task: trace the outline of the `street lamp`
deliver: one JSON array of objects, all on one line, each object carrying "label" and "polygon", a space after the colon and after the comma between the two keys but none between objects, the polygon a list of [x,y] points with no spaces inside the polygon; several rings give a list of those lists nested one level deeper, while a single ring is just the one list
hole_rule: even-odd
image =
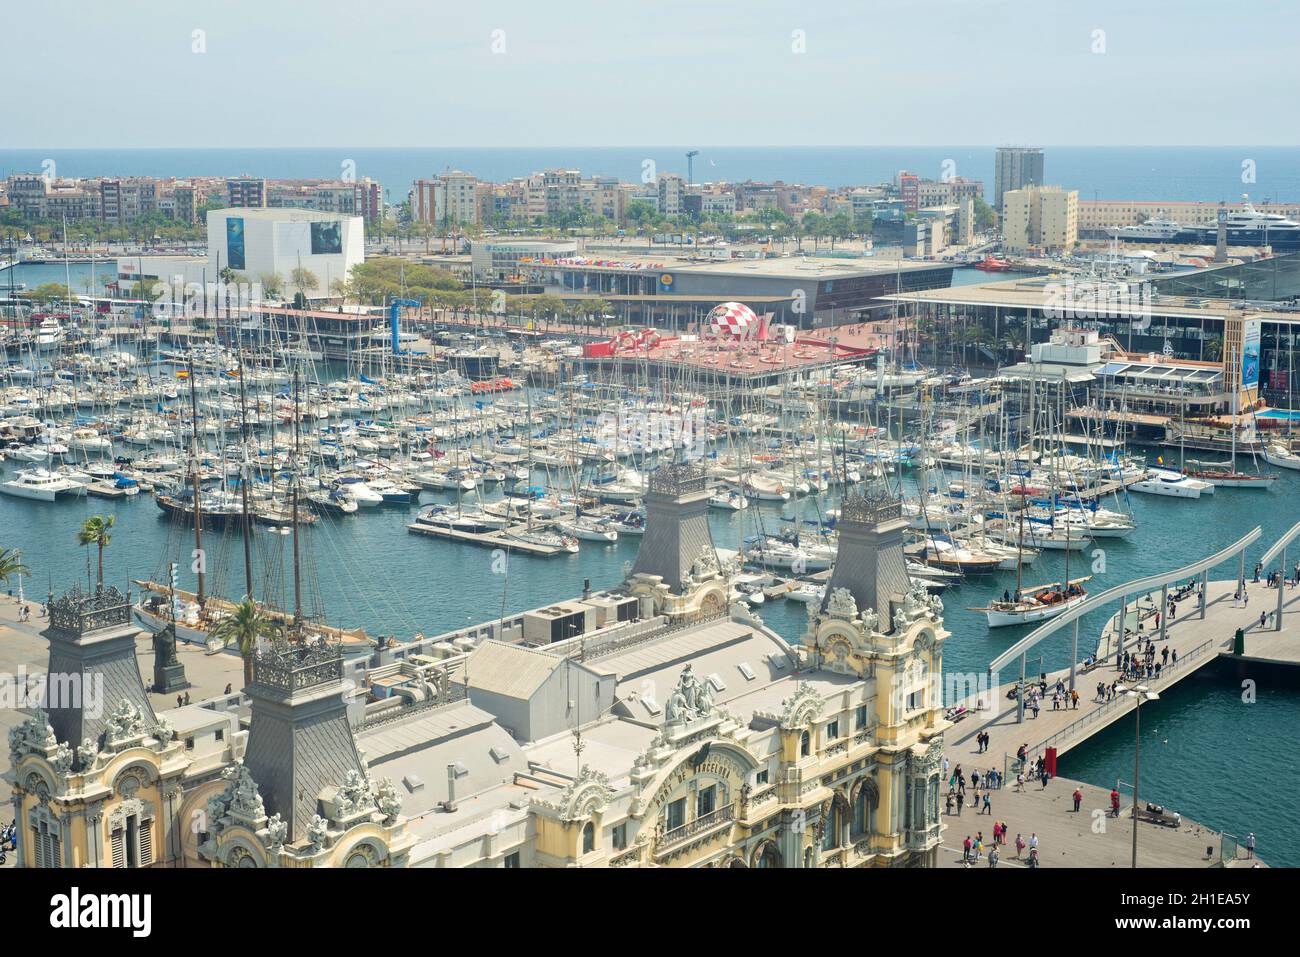
[{"label": "street lamp", "polygon": [[1137,869],[1137,846],[1140,758],[1140,707],[1143,702],[1159,699],[1159,695],[1141,683],[1132,686],[1116,685],[1116,692],[1135,699],[1135,764],[1133,788],[1134,794],[1132,848],[1132,868]]}]

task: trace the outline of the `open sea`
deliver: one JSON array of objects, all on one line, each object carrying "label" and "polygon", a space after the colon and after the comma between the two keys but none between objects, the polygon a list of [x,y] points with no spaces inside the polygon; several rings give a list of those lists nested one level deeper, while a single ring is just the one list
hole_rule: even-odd
[{"label": "open sea", "polygon": [[[651,160],[658,171],[686,173],[685,149],[699,148],[694,167],[696,182],[782,181],[835,187],[874,184],[892,179],[902,169],[935,179],[947,173],[984,182],[988,199],[993,195],[995,146],[933,147],[755,147],[659,146],[615,148],[381,148],[367,147],[248,149],[0,149],[0,175],[42,171],[47,160],[53,161],[56,175],[71,177],[147,175],[161,177],[254,175],[274,179],[338,179],[348,168],[383,183],[389,202],[401,202],[414,181],[448,169],[464,170],[488,181],[503,181],[551,167],[578,168],[586,175],[614,175],[627,182],[641,182],[644,161]],[[1255,200],[1300,201],[1300,147],[1113,147],[1045,146],[1045,182],[1078,190],[1081,199],[1232,201],[1247,193]]]}]

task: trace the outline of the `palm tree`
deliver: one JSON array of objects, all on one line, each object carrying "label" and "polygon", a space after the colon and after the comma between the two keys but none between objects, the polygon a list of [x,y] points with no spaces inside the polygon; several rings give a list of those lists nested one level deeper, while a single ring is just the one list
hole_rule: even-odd
[{"label": "palm tree", "polygon": [[31,575],[28,569],[23,563],[21,550],[16,548],[0,548],[0,582],[8,582],[11,576]]},{"label": "palm tree", "polygon": [[78,533],[78,544],[89,546],[94,543],[98,549],[98,573],[97,577],[98,585],[102,588],[104,579],[103,572],[103,556],[104,550],[111,542],[111,529],[115,523],[115,516],[94,515],[85,519]]},{"label": "palm tree", "polygon": [[224,645],[237,644],[243,662],[245,686],[253,682],[253,662],[259,639],[264,638],[273,639],[278,632],[278,625],[266,615],[251,597],[245,596],[229,615],[217,622],[208,632],[208,638],[220,641]]}]

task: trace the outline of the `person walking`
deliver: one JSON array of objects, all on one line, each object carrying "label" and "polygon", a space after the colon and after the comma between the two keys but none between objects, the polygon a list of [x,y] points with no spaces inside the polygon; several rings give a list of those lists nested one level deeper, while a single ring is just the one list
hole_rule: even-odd
[{"label": "person walking", "polygon": [[1015,791],[1023,793],[1024,789],[1025,778],[1023,770],[1017,772]]},{"label": "person walking", "polygon": [[999,853],[997,847],[995,846],[990,849],[988,856],[988,867],[993,868],[997,866],[999,858]]},{"label": "person walking", "polygon": [[1019,859],[1026,846],[1026,843],[1020,833],[1018,833],[1015,842],[1016,853],[1014,858]]},{"label": "person walking", "polygon": [[1119,817],[1120,809],[1120,796],[1117,789],[1113,789],[1110,796],[1111,800],[1111,816],[1117,818]]},{"label": "person walking", "polygon": [[1083,796],[1082,790],[1077,786],[1073,794],[1074,813],[1078,813],[1080,811],[1081,803]]},{"label": "person walking", "polygon": [[986,791],[983,796],[983,802],[981,814],[987,814],[991,815],[991,806],[989,793]]}]

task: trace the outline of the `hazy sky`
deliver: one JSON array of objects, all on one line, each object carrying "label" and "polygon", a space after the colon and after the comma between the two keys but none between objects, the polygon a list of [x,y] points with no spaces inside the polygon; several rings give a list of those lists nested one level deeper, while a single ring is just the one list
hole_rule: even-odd
[{"label": "hazy sky", "polygon": [[441,0],[46,0],[4,20],[5,105],[0,125],[0,145],[9,147],[422,146],[617,146],[692,142],[719,145],[905,145],[990,144],[1101,145],[1287,145],[1299,142],[1300,3],[1262,0],[889,0],[678,2],[674,0],[548,0],[448,3]]}]

